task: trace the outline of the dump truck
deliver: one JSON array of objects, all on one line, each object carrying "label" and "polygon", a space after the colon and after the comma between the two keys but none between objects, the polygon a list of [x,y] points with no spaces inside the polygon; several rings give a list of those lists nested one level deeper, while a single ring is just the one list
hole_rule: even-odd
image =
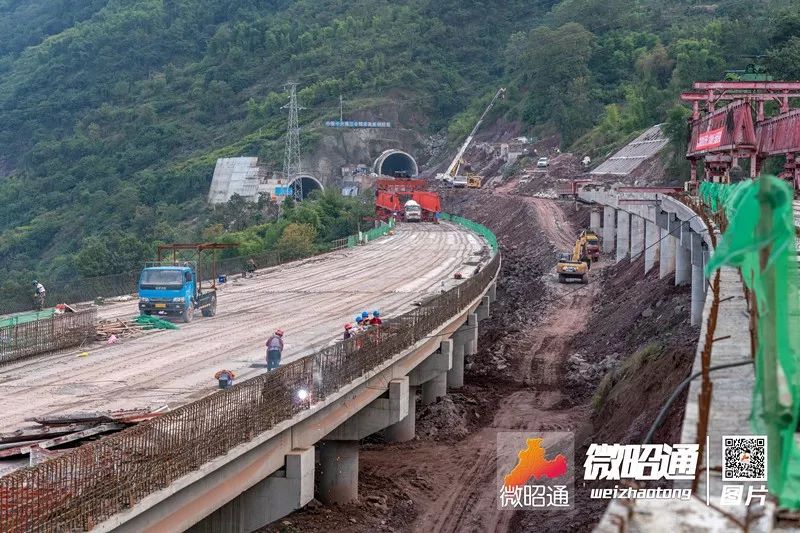
[{"label": "dump truck", "polygon": [[559,198],[576,198],[581,188],[593,182],[589,179],[574,179],[572,180],[558,180],[556,187],[556,192]]},{"label": "dump truck", "polygon": [[556,268],[559,283],[564,283],[571,279],[580,279],[583,284],[588,284],[588,273],[591,262],[585,244],[580,237],[576,242],[572,252],[562,252],[559,256]]},{"label": "dump truck", "polygon": [[[217,300],[216,250],[235,247],[239,245],[228,243],[197,243],[193,244],[182,244],[160,245],[158,249],[158,259],[146,265],[138,278],[139,314],[180,317],[184,323],[192,322],[195,310],[200,310],[204,317],[212,317],[216,314]],[[203,251],[212,251],[211,268],[211,279],[204,284],[199,267],[202,262]],[[197,256],[195,260],[183,260],[177,256],[179,251],[184,253],[189,252]],[[173,252],[171,261],[164,258],[165,252]]]},{"label": "dump truck", "polygon": [[587,256],[589,257],[592,262],[597,262],[600,258],[600,240],[598,235],[590,229],[587,229],[582,231],[579,238],[585,247]]}]

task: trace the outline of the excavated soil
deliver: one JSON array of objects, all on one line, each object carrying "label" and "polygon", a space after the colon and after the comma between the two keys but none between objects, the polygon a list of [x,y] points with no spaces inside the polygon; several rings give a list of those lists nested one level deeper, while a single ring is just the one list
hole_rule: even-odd
[{"label": "excavated soil", "polygon": [[[501,431],[573,431],[579,458],[590,442],[639,442],[661,404],[690,369],[697,330],[688,327],[688,289],[672,287],[671,278],[659,281],[652,271],[645,279],[642,260],[617,264],[604,260],[593,266],[589,285],[558,284],[553,270],[557,251],[571,248],[577,231],[588,222],[588,208],[541,198],[515,196],[496,191],[450,191],[445,199],[447,209],[486,224],[498,235],[503,255],[503,270],[491,319],[481,322],[478,354],[466,361],[465,387],[430,406],[417,405],[417,439],[408,443],[388,445],[375,438],[362,446],[360,457],[360,502],[342,506],[312,505],[268,527],[265,531],[517,531],[588,531],[600,518],[606,502],[587,500],[587,489],[577,487],[574,510],[545,513],[498,511],[496,500],[496,434]],[[656,437],[656,443],[677,441],[682,412],[676,408]]]}]

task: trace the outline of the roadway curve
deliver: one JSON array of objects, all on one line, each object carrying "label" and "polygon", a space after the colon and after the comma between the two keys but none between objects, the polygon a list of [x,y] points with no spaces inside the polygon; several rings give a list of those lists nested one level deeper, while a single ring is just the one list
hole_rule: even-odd
[{"label": "roadway curve", "polygon": [[[44,355],[0,367],[0,403],[5,414],[0,422],[0,433],[26,426],[25,418],[58,413],[152,407],[168,404],[172,408],[210,393],[216,385],[213,374],[222,367],[234,370],[239,381],[265,371],[264,341],[278,326],[286,331],[284,363],[340,339],[343,323],[350,321],[357,312],[377,308],[388,317],[410,310],[414,302],[440,291],[443,280],[452,285],[454,273],[465,268],[486,246],[478,236],[451,225],[416,224],[399,226],[397,233],[363,247],[335,252],[288,265],[259,271],[254,278],[231,281],[220,292],[217,317],[203,319],[198,312],[194,321],[175,331],[149,332],[114,345],[97,343],[68,353]],[[134,317],[137,313],[135,301],[102,307],[100,317]]]}]

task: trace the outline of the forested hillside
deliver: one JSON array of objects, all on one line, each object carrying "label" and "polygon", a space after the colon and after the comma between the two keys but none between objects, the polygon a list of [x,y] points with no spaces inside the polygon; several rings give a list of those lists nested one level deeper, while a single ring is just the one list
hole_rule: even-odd
[{"label": "forested hillside", "polygon": [[[447,129],[453,142],[462,134],[499,84],[509,86],[508,98],[494,112],[520,122],[530,134],[560,133],[564,148],[574,145],[596,154],[643,127],[667,120],[678,138],[685,113],[676,103],[676,94],[696,79],[720,79],[725,70],[760,61],[777,77],[800,77],[800,2],[725,0],[712,4],[675,0],[508,0],[489,3],[477,0],[296,0],[0,0],[0,221],[0,287],[28,283],[31,276],[61,279],[82,274],[121,271],[145,256],[154,242],[197,238],[243,229],[241,219],[213,212],[203,204],[216,157],[248,154],[279,164],[285,118],[283,84],[288,78],[300,82],[304,124],[338,115],[338,96],[344,94],[353,112],[363,102],[399,97],[426,119],[427,134]],[[359,209],[352,204],[335,232],[322,225],[332,198],[309,217],[317,235],[329,237],[352,229]],[[275,226],[259,218],[260,230],[248,230],[266,246],[275,242]],[[305,137],[306,147],[311,150],[313,137]]]}]

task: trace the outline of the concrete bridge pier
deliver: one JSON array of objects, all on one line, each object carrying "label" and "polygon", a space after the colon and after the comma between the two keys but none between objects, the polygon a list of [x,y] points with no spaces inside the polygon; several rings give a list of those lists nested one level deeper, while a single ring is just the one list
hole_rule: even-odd
[{"label": "concrete bridge pier", "polygon": [[619,210],[617,212],[616,250],[616,262],[620,262],[628,256],[630,245],[630,215],[627,211]]},{"label": "concrete bridge pier", "polygon": [[637,215],[630,215],[630,257],[631,261],[637,259],[644,249],[645,231],[645,219]]},{"label": "concrete bridge pier", "polygon": [[604,206],[603,211],[602,243],[602,249],[603,253],[609,254],[614,251],[615,225],[616,210],[612,207]]},{"label": "concrete bridge pier", "polygon": [[660,231],[660,236],[661,240],[659,252],[659,279],[663,279],[675,271],[676,239],[670,235],[669,230],[661,228]]},{"label": "concrete bridge pier", "polygon": [[691,236],[692,232],[688,223],[677,221],[680,226],[680,231],[672,234],[680,237],[676,244],[675,267],[675,286],[691,283]]},{"label": "concrete bridge pier", "polygon": [[344,504],[358,500],[358,462],[359,440],[325,440],[320,451],[320,471],[318,500],[326,504]]},{"label": "concrete bridge pier", "polygon": [[[476,310],[476,313],[469,314],[467,322],[462,325],[455,333],[452,338],[453,348],[452,367],[447,373],[446,383],[448,388],[459,388],[463,387],[464,379],[464,366],[466,357],[474,355],[477,351],[478,322],[481,317],[487,318],[489,315],[489,307],[488,300],[485,296],[483,301]],[[435,399],[428,403],[432,403]],[[425,402],[424,395],[423,402]]]},{"label": "concrete bridge pier", "polygon": [[644,267],[646,275],[654,266],[656,262],[660,260],[660,248],[663,243],[660,241],[661,235],[660,228],[654,223],[649,221],[645,221],[645,249],[644,247],[645,263]]},{"label": "concrete bridge pier", "polygon": [[[446,396],[447,390],[447,372],[441,372],[432,379],[426,382],[422,386],[422,403],[425,405],[429,405],[435,402],[438,398]],[[461,357],[462,362],[461,373],[463,386],[463,357]]]},{"label": "concrete bridge pier", "polygon": [[590,217],[590,229],[596,233],[599,233],[601,230],[601,214],[599,208],[591,208]]},{"label": "concrete bridge pier", "polygon": [[386,428],[384,437],[387,442],[405,442],[415,439],[415,433],[416,401],[418,386],[410,386],[408,397],[408,414],[400,421]]},{"label": "concrete bridge pier", "polygon": [[497,287],[496,283],[492,283],[489,287],[487,293],[489,300],[490,303],[494,303],[496,301],[497,297]]},{"label": "concrete bridge pier", "polygon": [[700,235],[692,232],[691,242],[691,325],[699,325],[702,318],[702,314],[705,297],[705,279],[703,270],[704,262],[704,253],[702,239]]},{"label": "concrete bridge pier", "polygon": [[487,319],[490,315],[490,304],[491,300],[489,296],[484,296],[481,301],[480,305],[476,309],[477,320],[479,321]]}]

